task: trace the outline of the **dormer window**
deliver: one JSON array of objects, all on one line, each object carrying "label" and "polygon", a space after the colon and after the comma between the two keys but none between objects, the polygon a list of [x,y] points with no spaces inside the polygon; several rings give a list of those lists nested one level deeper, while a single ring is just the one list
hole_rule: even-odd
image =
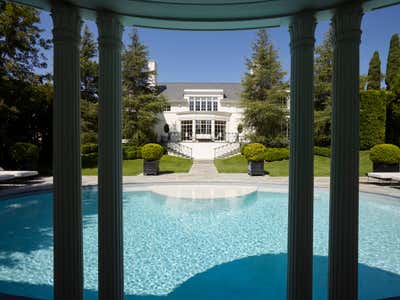
[{"label": "dormer window", "polygon": [[218,111],[218,98],[216,97],[204,96],[205,97],[196,96],[192,96],[194,97],[189,97],[189,111]]}]

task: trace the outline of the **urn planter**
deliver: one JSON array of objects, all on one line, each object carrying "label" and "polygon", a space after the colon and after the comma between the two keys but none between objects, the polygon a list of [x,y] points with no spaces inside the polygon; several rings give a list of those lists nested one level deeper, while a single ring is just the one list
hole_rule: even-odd
[{"label": "urn planter", "polygon": [[400,164],[398,163],[394,164],[380,163],[373,163],[373,171],[376,172],[400,172]]},{"label": "urn planter", "polygon": [[262,176],[265,174],[264,169],[264,161],[253,161],[249,160],[248,163],[248,175],[253,176]]},{"label": "urn planter", "polygon": [[146,175],[158,175],[159,173],[159,160],[150,161],[144,160],[143,163],[143,174]]}]

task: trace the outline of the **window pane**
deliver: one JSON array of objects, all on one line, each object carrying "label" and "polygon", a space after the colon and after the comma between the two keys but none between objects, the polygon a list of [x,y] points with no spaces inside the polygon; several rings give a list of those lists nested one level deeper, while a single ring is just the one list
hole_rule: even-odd
[{"label": "window pane", "polygon": [[213,103],[213,111],[218,111],[218,102],[216,101],[214,102]]}]

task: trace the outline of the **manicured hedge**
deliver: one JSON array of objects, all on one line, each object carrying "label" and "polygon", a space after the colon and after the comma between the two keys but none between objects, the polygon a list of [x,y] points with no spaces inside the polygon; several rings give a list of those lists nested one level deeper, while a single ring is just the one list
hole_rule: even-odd
[{"label": "manicured hedge", "polygon": [[92,152],[94,153],[82,154],[81,159],[83,169],[84,168],[93,168],[97,166],[98,162],[98,153],[96,152]]},{"label": "manicured hedge", "polygon": [[328,147],[323,147],[315,146],[314,149],[314,155],[316,155],[326,157],[330,157],[331,155],[331,149]]},{"label": "manicured hedge", "polygon": [[374,163],[395,164],[400,163],[400,149],[398,146],[390,144],[381,144],[375,146],[371,148],[370,153],[370,160]]},{"label": "manicured hedge", "polygon": [[84,154],[94,153],[98,152],[98,145],[94,143],[86,143],[81,145],[81,153]]},{"label": "manicured hedge", "polygon": [[151,161],[158,160],[162,157],[164,152],[164,148],[161,145],[153,143],[150,143],[143,146],[141,151],[142,157],[144,160]]},{"label": "manicured hedge", "polygon": [[127,146],[123,146],[123,159],[126,160],[131,160],[138,159],[142,158],[141,149],[142,151],[141,147],[135,146],[125,145]]},{"label": "manicured hedge", "polygon": [[275,161],[288,160],[289,158],[289,149],[287,148],[266,148],[265,155],[265,160],[270,162]]},{"label": "manicured hedge", "polygon": [[25,167],[32,168],[36,167],[39,156],[39,149],[36,145],[29,143],[18,142],[11,146],[9,150],[10,156],[11,158],[18,168],[23,168]]},{"label": "manicured hedge", "polygon": [[251,143],[245,146],[243,150],[243,154],[247,160],[252,161],[261,161],[265,160],[265,154],[266,148],[263,144],[257,143]]},{"label": "manicured hedge", "polygon": [[386,108],[388,102],[391,98],[392,94],[385,91],[370,90],[360,91],[360,149],[365,150],[369,149],[375,145],[384,143],[385,141]]}]

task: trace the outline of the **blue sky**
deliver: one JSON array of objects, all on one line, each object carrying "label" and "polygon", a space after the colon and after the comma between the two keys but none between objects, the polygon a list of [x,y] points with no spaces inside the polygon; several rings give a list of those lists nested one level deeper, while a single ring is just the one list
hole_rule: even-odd
[{"label": "blue sky", "polygon": [[[240,81],[245,71],[245,59],[251,55],[251,45],[256,36],[256,31],[251,30],[241,31],[201,32],[177,31],[139,28],[140,39],[148,46],[151,58],[157,61],[158,67],[158,82],[236,82]],[[382,72],[385,72],[387,56],[391,35],[400,31],[400,6],[394,6],[366,13],[363,18],[362,27],[363,33],[362,37],[360,61],[360,74],[367,74],[369,61],[374,51],[378,49],[382,63]],[[284,70],[289,74],[290,68],[289,35],[287,27],[269,29],[270,36],[278,52]],[[41,26],[45,31],[44,35],[51,39],[52,22],[49,13],[41,12]],[[317,24],[316,35],[316,43],[320,44],[329,25],[329,21],[323,21]],[[97,40],[97,30],[95,22],[89,21],[87,24]],[[52,72],[52,50],[45,53],[48,58],[48,71]],[[132,28],[125,28],[123,39],[124,44],[129,43],[129,33]]]}]

